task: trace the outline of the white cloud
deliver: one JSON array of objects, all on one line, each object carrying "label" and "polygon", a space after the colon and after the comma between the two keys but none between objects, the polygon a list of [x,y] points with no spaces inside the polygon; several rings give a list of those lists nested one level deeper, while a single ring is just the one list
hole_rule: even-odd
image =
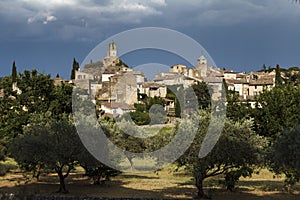
[{"label": "white cloud", "polygon": [[162,14],[157,8],[167,5],[164,0],[113,0],[101,2],[93,0],[86,0],[82,1],[76,0],[47,0],[49,1],[41,0],[17,0],[18,4],[14,6],[20,7],[28,11],[32,15],[27,15],[27,23],[42,23],[46,24],[49,22],[54,21],[58,18],[67,22],[71,20],[73,24],[76,19],[80,21],[85,18],[93,19],[94,22],[103,23],[116,23],[121,22],[131,24],[140,23],[142,19],[148,16],[153,16]]},{"label": "white cloud", "polygon": [[43,21],[44,24],[48,24],[46,23],[51,22],[58,20],[57,19],[55,16],[51,15],[49,16],[46,17],[46,20]]},{"label": "white cloud", "polygon": [[56,21],[57,19],[57,17],[56,17],[50,13],[46,12],[38,12],[36,15],[32,16],[27,19],[27,23],[30,24],[37,22],[40,22],[44,24],[48,24],[50,22]]}]

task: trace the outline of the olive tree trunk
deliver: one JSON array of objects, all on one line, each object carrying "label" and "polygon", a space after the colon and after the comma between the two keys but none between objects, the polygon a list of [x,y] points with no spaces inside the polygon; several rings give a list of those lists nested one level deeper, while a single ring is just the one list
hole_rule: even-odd
[{"label": "olive tree trunk", "polygon": [[59,185],[59,190],[56,192],[61,193],[68,193],[68,190],[66,189],[65,180],[68,176],[72,168],[71,166],[67,166],[67,168],[68,168],[66,173],[64,175],[63,172],[64,165],[63,165],[59,167],[56,167],[56,171],[59,177],[60,187]]}]

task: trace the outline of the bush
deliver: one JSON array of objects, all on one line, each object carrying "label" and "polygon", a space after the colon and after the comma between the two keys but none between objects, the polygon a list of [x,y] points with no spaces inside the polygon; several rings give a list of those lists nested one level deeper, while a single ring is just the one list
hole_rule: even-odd
[{"label": "bush", "polygon": [[150,122],[150,117],[148,113],[144,112],[130,112],[130,115],[131,119],[136,123],[134,124],[141,125],[148,125]]},{"label": "bush", "polygon": [[0,176],[4,176],[4,175],[12,170],[14,170],[18,168],[17,164],[13,159],[9,158],[5,159],[5,161],[1,161],[0,164]]}]

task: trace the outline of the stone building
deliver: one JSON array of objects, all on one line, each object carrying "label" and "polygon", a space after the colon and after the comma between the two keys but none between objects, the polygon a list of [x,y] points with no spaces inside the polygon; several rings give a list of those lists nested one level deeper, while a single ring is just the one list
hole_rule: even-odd
[{"label": "stone building", "polygon": [[[106,101],[110,101],[113,99],[118,100],[111,96],[115,86],[113,82],[111,82],[112,77],[118,75],[122,76],[124,74],[133,70],[127,66],[122,60],[118,58],[117,53],[117,47],[115,42],[111,42],[109,46],[106,56],[100,61],[90,63],[85,65],[82,70],[75,71],[75,84],[81,88],[87,90],[91,97],[105,100]],[[117,95],[118,97],[121,95]]]},{"label": "stone building", "polygon": [[275,86],[275,74],[271,74],[267,72],[252,72],[249,74],[244,74],[233,72],[232,71],[230,76],[226,75],[226,77],[224,72],[224,78],[226,81],[229,90],[235,91],[239,94],[240,98],[240,99],[249,100],[253,100],[255,96],[260,95],[258,94],[262,92],[265,90],[269,90]]},{"label": "stone building", "polygon": [[203,78],[207,77],[208,67],[207,60],[205,56],[203,54],[202,57],[201,55],[199,59],[198,57],[198,64],[196,68],[200,73],[201,77]]},{"label": "stone building", "polygon": [[112,102],[102,102],[101,105],[101,109],[104,113],[104,115],[112,117],[117,117],[126,113],[134,111],[135,109],[134,107],[126,103]]},{"label": "stone building", "polygon": [[167,87],[165,85],[159,84],[155,82],[146,82],[141,85],[143,86],[139,88],[139,93],[144,94],[145,94],[149,97],[160,97],[165,98],[167,94]]}]

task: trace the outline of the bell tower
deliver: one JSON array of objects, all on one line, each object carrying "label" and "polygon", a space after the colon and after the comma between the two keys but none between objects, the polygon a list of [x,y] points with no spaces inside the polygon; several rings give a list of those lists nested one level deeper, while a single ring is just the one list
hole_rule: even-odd
[{"label": "bell tower", "polygon": [[205,56],[203,55],[203,51],[202,54],[198,59],[197,62],[198,60],[198,67],[197,67],[201,74],[201,77],[206,77],[207,75],[207,68],[208,68],[207,64],[207,60]]},{"label": "bell tower", "polygon": [[108,52],[109,56],[110,57],[117,57],[117,49],[116,44],[117,43],[113,42],[109,44],[109,54]]}]

